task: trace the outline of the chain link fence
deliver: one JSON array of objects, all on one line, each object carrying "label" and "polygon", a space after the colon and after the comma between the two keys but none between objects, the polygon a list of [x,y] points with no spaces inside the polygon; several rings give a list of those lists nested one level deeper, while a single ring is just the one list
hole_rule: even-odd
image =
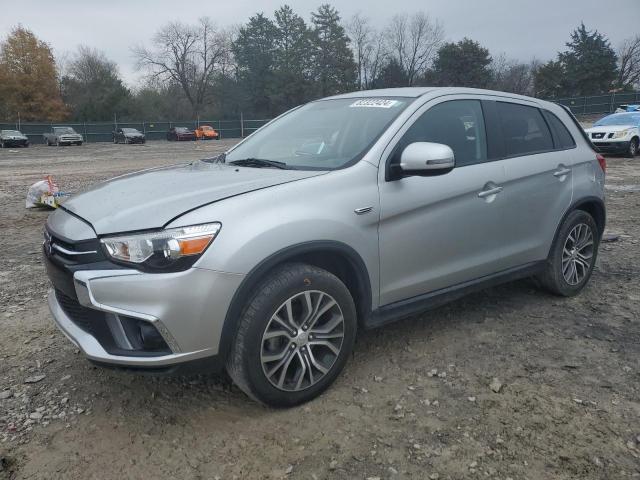
[{"label": "chain link fence", "polygon": [[[86,142],[112,142],[112,131],[116,128],[135,128],[144,133],[148,140],[161,140],[166,139],[166,133],[172,127],[183,127],[194,129],[201,125],[209,125],[220,133],[220,138],[243,138],[267,123],[270,119],[238,119],[236,120],[218,120],[158,121],[120,122],[116,124],[112,122],[58,123],[0,123],[0,129],[17,129],[29,137],[30,143],[44,143],[42,133],[51,131],[51,126],[70,126],[77,132],[83,135]],[[565,98],[549,100],[568,106],[574,114],[582,115],[587,114],[606,114],[614,112],[617,107],[624,104],[640,104],[640,92],[626,92],[591,96]]]},{"label": "chain link fence", "polygon": [[39,123],[0,123],[0,130],[8,129],[10,130],[17,129],[27,136],[31,144],[44,143],[43,133],[50,132],[52,126],[69,126],[84,137],[85,141],[90,143],[99,142],[112,142],[112,132],[117,128],[134,128],[145,134],[147,140],[161,140],[166,139],[166,134],[171,127],[185,127],[191,129],[204,125],[209,125],[220,133],[220,138],[241,138],[247,136],[268,122],[268,119],[244,119],[242,120],[218,120],[182,121],[178,122],[172,121],[163,121],[119,122],[115,123],[111,122]]},{"label": "chain link fence", "polygon": [[551,100],[567,106],[571,109],[574,114],[604,114],[613,113],[618,106],[626,104],[640,104],[640,92],[626,92],[622,93],[616,93],[592,96],[564,98],[560,99],[551,99]]}]

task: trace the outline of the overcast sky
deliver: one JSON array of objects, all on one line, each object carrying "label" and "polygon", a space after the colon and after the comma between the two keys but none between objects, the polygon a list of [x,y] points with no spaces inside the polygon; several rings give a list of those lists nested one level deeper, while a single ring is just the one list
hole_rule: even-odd
[{"label": "overcast sky", "polygon": [[[624,39],[640,32],[640,0],[336,0],[329,2],[337,8],[345,20],[357,12],[368,15],[375,26],[383,27],[390,17],[398,13],[422,10],[439,19],[444,25],[447,40],[457,41],[466,36],[481,43],[495,56],[503,52],[509,57],[526,61],[534,57],[543,61],[554,57],[557,51],[563,49],[571,30],[582,21],[591,29],[597,29],[608,36],[614,48]],[[0,0],[0,7],[6,4],[0,19],[0,37],[4,38],[12,27],[20,23],[52,46],[57,56],[74,51],[79,43],[104,51],[109,58],[117,62],[121,73],[129,85],[134,86],[138,77],[130,49],[132,45],[148,42],[160,25],[171,21],[195,22],[200,16],[209,16],[220,25],[241,24],[259,10],[271,15],[273,11],[285,2],[308,21],[312,11],[325,0],[298,0],[287,2],[272,0],[191,1],[187,0],[68,0],[60,1],[36,0]]]}]

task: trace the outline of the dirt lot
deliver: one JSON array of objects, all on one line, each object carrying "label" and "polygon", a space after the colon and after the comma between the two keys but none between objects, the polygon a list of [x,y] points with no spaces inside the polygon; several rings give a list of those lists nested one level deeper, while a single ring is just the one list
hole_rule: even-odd
[{"label": "dirt lot", "polygon": [[[296,478],[547,479],[640,479],[640,159],[609,159],[608,190],[608,231],[620,234],[618,241],[603,244],[596,271],[588,288],[577,298],[561,299],[537,291],[529,280],[491,289],[427,314],[360,335],[353,356],[339,380],[324,396],[300,408],[280,412],[260,407],[222,379],[205,376],[186,378],[157,378],[95,368],[88,363],[52,324],[46,305],[47,284],[40,258],[41,230],[48,212],[24,209],[27,186],[51,172],[64,190],[75,191],[95,182],[128,171],[209,156],[229,145],[224,142],[171,144],[153,141],[145,146],[99,144],[71,147],[0,150],[1,247],[0,264],[0,478],[63,479],[158,478]],[[489,387],[495,377],[502,384],[497,393]]]}]

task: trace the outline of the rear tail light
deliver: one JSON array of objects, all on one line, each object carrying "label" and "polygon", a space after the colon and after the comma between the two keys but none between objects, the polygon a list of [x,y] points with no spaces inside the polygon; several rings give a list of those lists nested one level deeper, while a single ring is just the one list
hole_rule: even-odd
[{"label": "rear tail light", "polygon": [[597,154],[596,157],[601,168],[604,173],[606,173],[606,169],[607,165],[606,166],[606,161],[605,157],[600,154]]}]

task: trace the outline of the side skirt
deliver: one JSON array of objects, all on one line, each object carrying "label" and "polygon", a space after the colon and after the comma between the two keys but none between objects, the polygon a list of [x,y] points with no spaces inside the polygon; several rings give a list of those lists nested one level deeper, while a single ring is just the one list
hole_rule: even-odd
[{"label": "side skirt", "polygon": [[375,310],[363,323],[364,329],[373,329],[413,315],[433,309],[474,292],[534,275],[543,272],[547,261],[538,261],[509,269],[466,282],[382,306]]}]

